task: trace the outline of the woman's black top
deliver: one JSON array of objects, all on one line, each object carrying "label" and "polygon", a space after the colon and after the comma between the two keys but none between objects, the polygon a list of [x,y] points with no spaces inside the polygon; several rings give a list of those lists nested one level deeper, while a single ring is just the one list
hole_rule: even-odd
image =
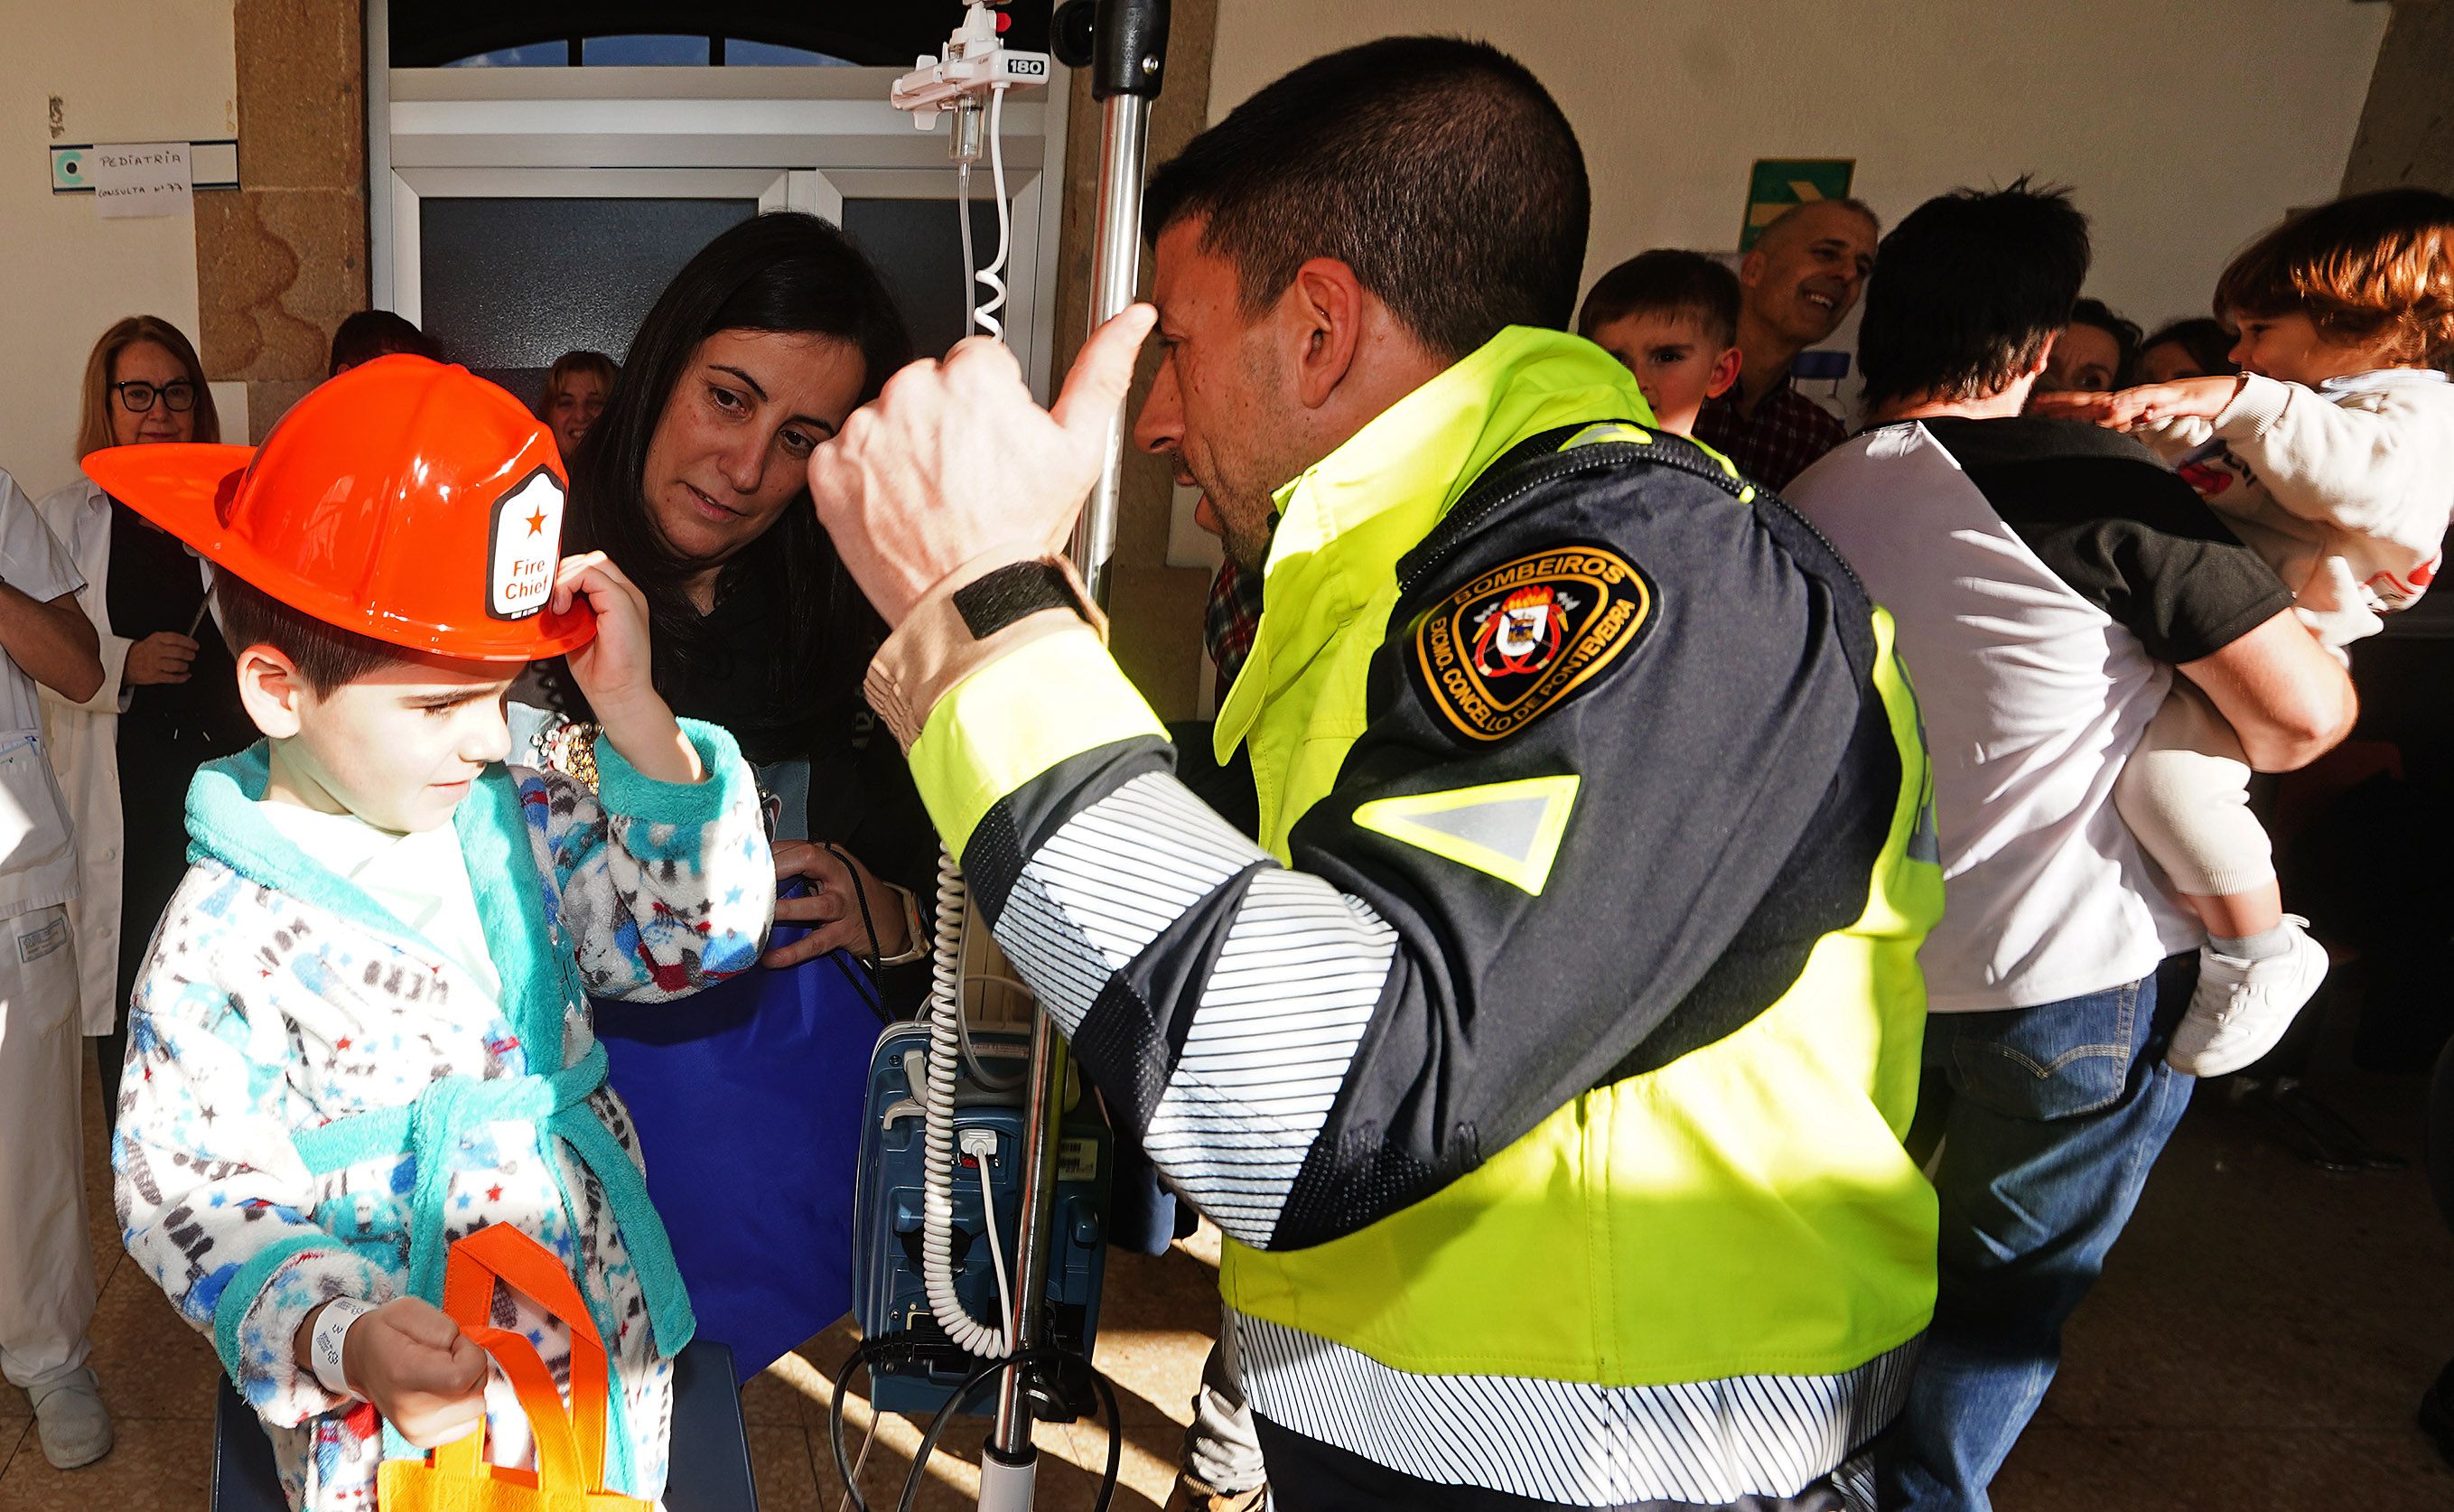
[{"label": "woman's black top", "polygon": [[197,618],[206,599],[197,558],[179,542],[115,499],[111,501],[110,565],[106,582],[106,607],[111,634],[135,641],[163,631],[191,635],[200,645],[186,682],[129,686],[129,704],[120,716],[117,736],[123,767],[177,747],[176,760],[191,771],[203,749],[218,756],[242,749],[257,736],[238,698],[233,659],[210,614]]},{"label": "woman's black top", "polygon": [[787,643],[788,629],[780,602],[761,585],[747,584],[724,595],[699,621],[688,650],[656,646],[657,686],[676,715],[720,725],[733,734],[746,759],[755,765],[813,755],[831,720],[825,712],[788,687],[775,659]]}]

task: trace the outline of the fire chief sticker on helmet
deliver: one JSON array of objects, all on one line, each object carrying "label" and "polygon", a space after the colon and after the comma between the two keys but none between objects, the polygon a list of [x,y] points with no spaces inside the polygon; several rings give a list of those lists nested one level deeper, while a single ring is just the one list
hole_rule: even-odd
[{"label": "fire chief sticker on helmet", "polygon": [[1513,734],[1589,683],[1638,639],[1650,619],[1651,589],[1636,567],[1607,546],[1580,545],[1556,548],[1519,558],[1470,580],[1418,621],[1415,635],[1418,664],[1433,701],[1458,732],[1477,740],[1495,740]]},{"label": "fire chief sticker on helmet", "polygon": [[561,485],[549,471],[539,468],[493,505],[490,538],[487,612],[492,618],[515,621],[538,614],[550,601],[560,558],[560,535],[565,495]]}]

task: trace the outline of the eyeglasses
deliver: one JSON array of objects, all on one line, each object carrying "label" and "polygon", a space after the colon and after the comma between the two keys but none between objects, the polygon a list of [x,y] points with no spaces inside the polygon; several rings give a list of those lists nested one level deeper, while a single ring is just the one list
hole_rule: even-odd
[{"label": "eyeglasses", "polygon": [[196,385],[183,380],[158,387],[145,381],[130,380],[110,385],[118,393],[122,406],[131,413],[141,413],[151,410],[158,394],[170,412],[182,413],[192,409],[197,395]]}]

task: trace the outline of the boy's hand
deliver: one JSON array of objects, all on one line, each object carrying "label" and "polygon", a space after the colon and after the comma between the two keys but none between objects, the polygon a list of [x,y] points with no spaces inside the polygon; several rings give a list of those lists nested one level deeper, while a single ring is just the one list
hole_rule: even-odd
[{"label": "boy's hand", "polygon": [[602,552],[568,556],[560,563],[550,607],[554,614],[566,613],[583,597],[595,614],[596,631],[593,639],[566,655],[574,679],[593,706],[629,703],[642,694],[654,696],[648,610],[643,595]]},{"label": "boy's hand", "polygon": [[[348,1330],[342,1346],[343,1375],[351,1386],[373,1404],[379,1414],[414,1446],[427,1449],[460,1438],[481,1425],[490,1359],[451,1318],[422,1300],[402,1297],[358,1319]],[[316,1319],[312,1313],[300,1333],[311,1333]]]},{"label": "boy's hand", "polygon": [[642,775],[667,783],[696,783],[705,776],[695,752],[682,734],[669,706],[654,688],[648,608],[643,595],[601,551],[565,558],[560,567],[551,604],[553,613],[565,612],[583,596],[596,615],[597,633],[591,641],[566,655],[573,677],[614,748]]}]

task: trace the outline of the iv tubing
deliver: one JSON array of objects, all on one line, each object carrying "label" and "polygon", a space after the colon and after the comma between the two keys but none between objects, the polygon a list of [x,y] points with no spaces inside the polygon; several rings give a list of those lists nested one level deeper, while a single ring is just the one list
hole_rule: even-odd
[{"label": "iv tubing", "polygon": [[[937,879],[929,1013],[930,1039],[924,1112],[924,1161],[922,1277],[931,1312],[937,1324],[957,1346],[985,1360],[999,1360],[1013,1353],[1007,1323],[990,1326],[972,1317],[955,1289],[952,1271],[953,1191],[955,1162],[954,1107],[959,1072],[962,1004],[960,963],[963,923],[967,911],[967,889],[951,855],[941,852]],[[995,1216],[984,1214],[996,1253]]]},{"label": "iv tubing", "polygon": [[[990,265],[973,274],[976,281],[990,292],[973,311],[973,320],[986,333],[1002,339],[1004,325],[998,313],[1007,302],[1008,291],[1002,275],[1010,252],[1011,229],[1002,154],[1001,115],[1007,86],[997,85],[993,91],[988,119],[988,135],[998,228],[998,251]],[[965,254],[970,255],[967,229]]]}]

